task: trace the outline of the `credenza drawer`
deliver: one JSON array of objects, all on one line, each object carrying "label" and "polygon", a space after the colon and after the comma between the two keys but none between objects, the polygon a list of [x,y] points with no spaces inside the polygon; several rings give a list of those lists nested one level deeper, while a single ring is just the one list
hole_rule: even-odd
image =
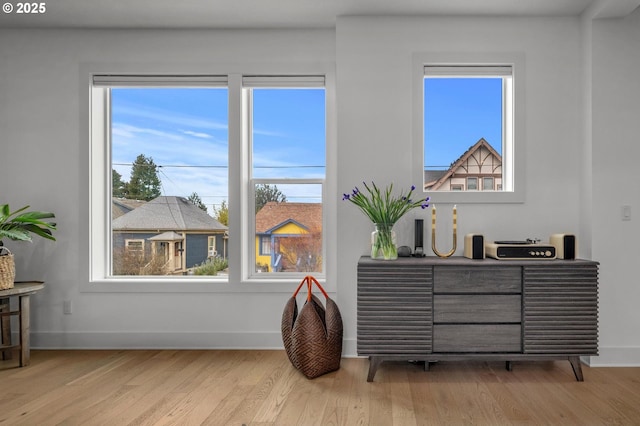
[{"label": "credenza drawer", "polygon": [[522,351],[521,336],[521,324],[435,324],[433,332],[433,353],[516,353]]},{"label": "credenza drawer", "polygon": [[522,275],[521,268],[517,266],[485,267],[480,266],[476,267],[460,267],[436,266],[434,269],[434,293],[508,293],[519,294],[522,290]]},{"label": "credenza drawer", "polygon": [[434,323],[520,323],[522,314],[521,305],[521,295],[462,295],[454,294],[438,295],[434,295]]}]

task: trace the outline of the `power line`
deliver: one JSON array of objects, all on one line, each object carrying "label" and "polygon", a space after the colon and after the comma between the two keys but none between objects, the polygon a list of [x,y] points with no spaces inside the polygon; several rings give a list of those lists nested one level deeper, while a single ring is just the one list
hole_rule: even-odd
[{"label": "power line", "polygon": [[[229,167],[228,165],[158,165],[140,164],[136,164],[136,166],[141,167],[173,168],[223,168],[225,169]],[[254,169],[285,169],[308,168],[324,168],[327,166],[321,165],[294,165],[290,166],[254,166]],[[133,166],[133,163],[112,163],[112,165],[117,166]]]}]

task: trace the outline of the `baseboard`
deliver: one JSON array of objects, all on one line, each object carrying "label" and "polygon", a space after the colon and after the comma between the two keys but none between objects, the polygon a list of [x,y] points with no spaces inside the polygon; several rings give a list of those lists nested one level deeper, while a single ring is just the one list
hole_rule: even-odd
[{"label": "baseboard", "polygon": [[586,364],[592,367],[640,367],[640,347],[599,347],[599,356],[592,356],[585,360]]},{"label": "baseboard", "polygon": [[31,348],[36,349],[283,349],[281,333],[265,332],[253,332],[249,333],[235,332],[153,332],[146,333],[136,332],[67,332],[63,333],[51,332],[31,332]]},{"label": "baseboard", "polygon": [[[142,333],[138,332],[31,332],[31,349],[213,349],[230,349],[279,350],[283,349],[281,333],[277,332],[171,332],[167,333],[161,332]],[[600,347],[599,356],[583,357],[581,361],[592,367],[640,367],[640,347]],[[343,357],[357,357],[357,344],[356,339],[343,339]]]}]

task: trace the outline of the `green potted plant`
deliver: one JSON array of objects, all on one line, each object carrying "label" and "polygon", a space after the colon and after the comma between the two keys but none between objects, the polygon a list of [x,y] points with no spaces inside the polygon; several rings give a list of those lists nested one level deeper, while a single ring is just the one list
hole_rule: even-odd
[{"label": "green potted plant", "polygon": [[8,204],[0,205],[0,290],[8,289],[13,287],[15,276],[15,264],[13,255],[3,244],[3,237],[15,241],[32,241],[32,235],[38,236],[55,241],[52,231],[56,230],[56,224],[52,222],[42,220],[56,217],[53,213],[36,211],[25,211],[31,206],[26,206],[15,211],[11,212],[10,208]]}]

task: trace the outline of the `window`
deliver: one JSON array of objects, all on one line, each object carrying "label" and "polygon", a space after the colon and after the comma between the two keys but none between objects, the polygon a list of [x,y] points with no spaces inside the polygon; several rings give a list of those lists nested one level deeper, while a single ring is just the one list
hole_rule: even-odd
[{"label": "window", "polygon": [[[94,119],[104,128],[104,140],[108,154],[103,170],[108,176],[108,191],[103,202],[111,208],[111,215],[106,217],[107,239],[112,241],[104,276],[156,276],[177,277],[191,274],[210,257],[210,253],[223,244],[228,227],[216,219],[217,214],[228,199],[228,91],[225,77],[205,76],[181,77],[148,77],[95,75],[92,94],[96,102]],[[121,250],[122,242],[134,234],[152,248],[134,262]],[[213,240],[201,231],[214,234]]]},{"label": "window", "polygon": [[218,253],[216,249],[216,239],[218,239],[214,236],[209,236],[208,239],[208,257],[214,257],[218,256]]},{"label": "window", "polygon": [[247,122],[251,148],[250,187],[248,204],[253,206],[254,218],[251,222],[255,242],[252,257],[255,268],[249,273],[261,272],[260,278],[265,278],[264,270],[274,273],[324,273],[323,218],[323,196],[326,164],[326,103],[323,77],[288,78],[284,77],[244,77],[243,85],[250,118]]},{"label": "window", "polygon": [[261,242],[259,254],[262,255],[270,255],[271,253],[271,237],[269,236],[261,236]]},{"label": "window", "polygon": [[478,189],[478,185],[477,178],[475,177],[468,177],[467,180],[467,190],[472,191],[476,190]]},{"label": "window", "polygon": [[[90,251],[91,281],[140,278],[201,280],[204,276],[197,269],[211,264],[210,258],[222,259],[221,268],[204,277],[216,281],[244,282],[253,279],[277,281],[287,277],[294,279],[309,272],[322,279],[326,273],[326,239],[324,198],[326,171],[326,101],[324,76],[257,77],[234,74],[219,76],[165,76],[92,74],[90,122],[91,142],[91,169]],[[125,251],[134,251],[140,255],[126,256]]]},{"label": "window", "polygon": [[494,190],[494,178],[492,177],[484,177],[483,180],[483,190],[488,191]]},{"label": "window", "polygon": [[135,240],[127,239],[125,242],[127,251],[134,252],[138,252],[142,253],[144,250],[144,240]]},{"label": "window", "polygon": [[416,114],[414,157],[414,171],[423,183],[424,191],[434,196],[436,202],[497,202],[506,201],[519,202],[524,200],[524,139],[522,129],[524,97],[524,57],[519,54],[414,54],[414,61],[417,93],[414,110]]},{"label": "window", "polygon": [[[434,66],[426,65],[424,69],[424,163],[425,174],[424,185],[426,191],[440,191],[447,190],[466,175],[477,175],[466,179],[476,181],[481,174],[492,174],[495,179],[501,181],[503,177],[503,152],[509,151],[512,144],[512,75],[511,66]],[[477,184],[467,186],[467,190],[478,190]],[[505,183],[510,187],[512,179],[506,178]]]}]

